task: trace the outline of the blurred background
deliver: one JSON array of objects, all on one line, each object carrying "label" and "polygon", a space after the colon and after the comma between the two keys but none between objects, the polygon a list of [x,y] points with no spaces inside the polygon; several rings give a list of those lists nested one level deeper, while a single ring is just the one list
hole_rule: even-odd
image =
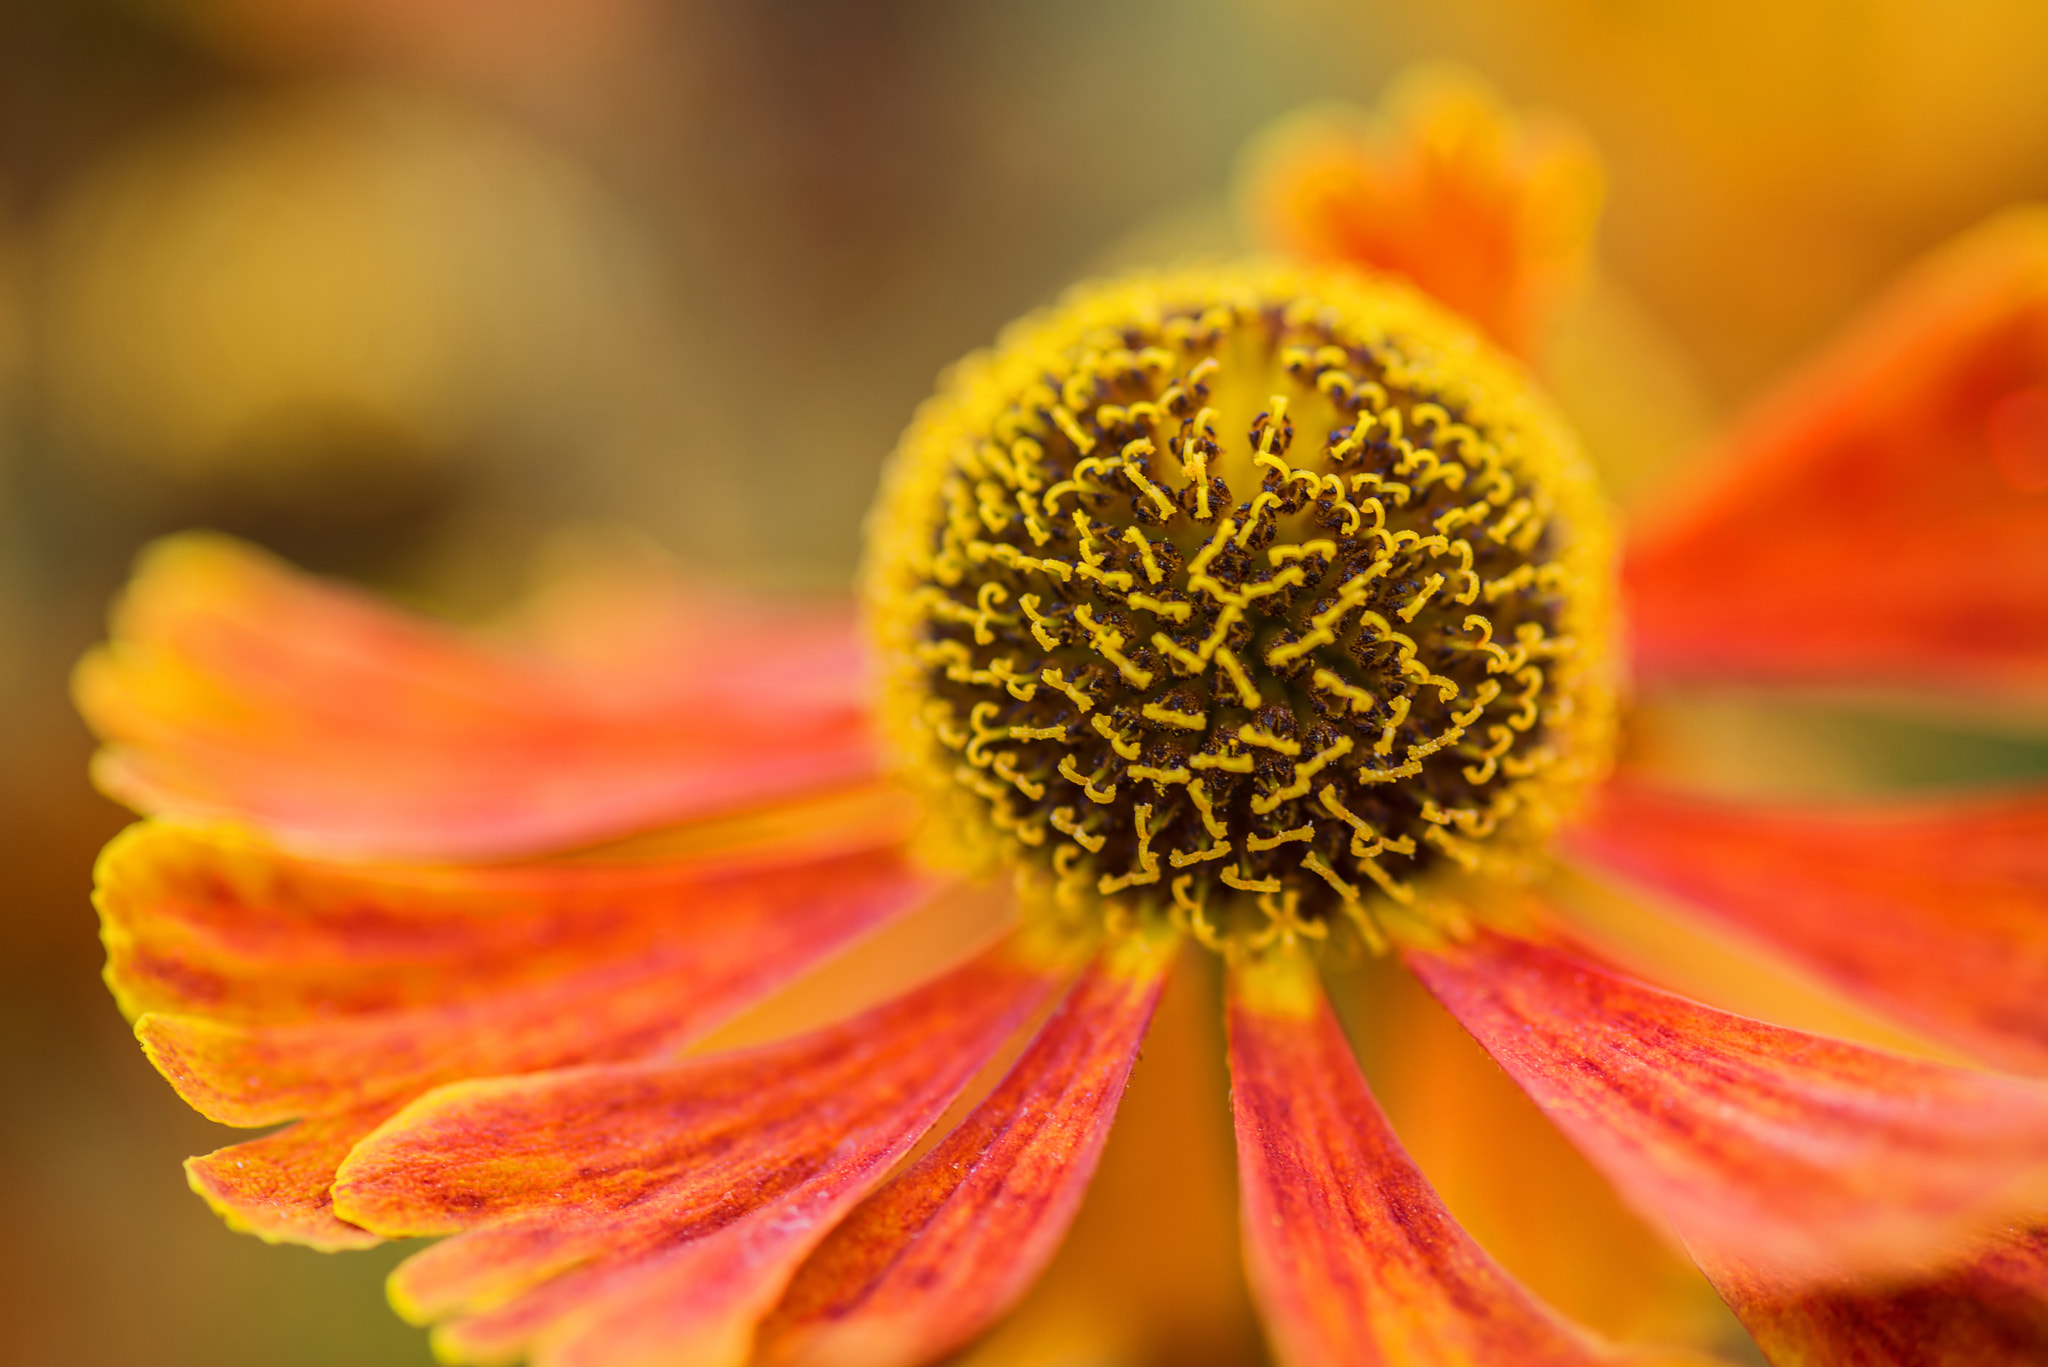
[{"label": "blurred background", "polygon": [[[1317,99],[1365,102],[1415,59],[1461,61],[1506,95],[1574,120],[1605,153],[1609,177],[1598,274],[1553,357],[1552,378],[1627,500],[1654,495],[1655,479],[1910,257],[2008,203],[2048,197],[2048,9],[2032,0],[1449,0],[1430,6],[1335,0],[0,0],[0,984],[0,1359],[31,1364],[427,1363],[425,1340],[384,1311],[378,1285],[396,1254],[329,1257],[228,1235],[182,1183],[178,1161],[226,1142],[152,1075],[101,987],[88,888],[92,854],[125,817],[85,785],[89,739],[69,708],[65,680],[143,541],[182,526],[214,526],[454,617],[484,615],[516,594],[537,551],[564,525],[630,526],[689,563],[729,577],[828,590],[846,582],[875,470],[940,366],[1082,274],[1239,241],[1230,189],[1242,144],[1277,115]],[[1717,698],[1673,728],[1731,784],[1742,744],[1790,757],[1778,781],[1827,788],[2048,770],[2041,740],[1808,704],[1771,713]]]}]

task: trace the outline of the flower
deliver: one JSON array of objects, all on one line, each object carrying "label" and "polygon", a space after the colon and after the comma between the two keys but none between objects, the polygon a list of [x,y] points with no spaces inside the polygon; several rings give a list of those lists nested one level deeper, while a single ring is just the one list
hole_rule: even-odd
[{"label": "flower", "polygon": [[[1222,955],[1247,1268],[1282,1362],[1665,1363],[1683,1354],[1609,1346],[1540,1303],[1458,1227],[1394,1136],[1325,1000],[1313,954],[1347,944],[1398,958],[1625,1196],[1678,1239],[1775,1362],[2022,1363],[2048,1349],[2048,939],[2048,799],[2033,793],[1862,807],[1758,807],[1662,791],[1612,757],[1624,646],[1640,687],[1689,676],[1885,683],[2037,697],[2048,653],[2048,218],[2000,219],[1939,255],[1822,362],[1732,434],[1716,480],[1633,532],[1616,576],[1605,513],[1568,431],[1517,367],[1405,284],[1336,267],[1265,265],[1172,271],[1084,289],[955,370],[909,429],[877,508],[865,586],[895,786],[877,768],[856,631],[844,615],[775,608],[641,573],[562,585],[510,639],[469,638],[405,618],[217,537],[181,537],[152,549],[78,684],[105,789],[150,815],[107,848],[97,880],[113,989],[155,1064],[196,1109],[227,1124],[289,1126],[191,1161],[192,1184],[236,1227],[331,1249],[447,1234],[393,1274],[392,1300],[455,1361],[560,1363],[924,1363],[964,1345],[1018,1302],[1074,1219],[1166,977],[1189,939]],[[1990,1068],[1891,1053],[1728,1014],[1615,968],[1543,877],[1555,859],[1607,869]],[[987,947],[869,1010],[746,1049],[685,1053],[715,1026],[876,929],[951,894],[956,928],[997,903],[1007,926]],[[1488,156],[1453,165],[1473,214],[1525,201],[1526,163]],[[1401,258],[1427,284],[1432,216],[1413,213]]]}]

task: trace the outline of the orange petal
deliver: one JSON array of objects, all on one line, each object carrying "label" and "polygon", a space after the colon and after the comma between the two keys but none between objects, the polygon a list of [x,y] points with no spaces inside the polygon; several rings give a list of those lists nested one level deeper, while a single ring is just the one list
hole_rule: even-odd
[{"label": "orange petal", "polygon": [[[124,1011],[196,1015],[251,1025],[332,1019],[500,993],[506,987],[553,979],[590,962],[636,957],[673,940],[769,931],[781,918],[808,914],[807,894],[820,889],[899,889],[905,904],[923,895],[929,882],[911,875],[888,839],[805,858],[788,855],[532,863],[483,867],[365,867],[289,856],[230,831],[145,822],[130,826],[103,851],[94,875],[110,983]],[[799,925],[757,946],[761,960],[825,927]]]},{"label": "orange petal", "polygon": [[2048,1074],[2048,796],[2040,793],[1960,802],[1839,809],[1758,807],[1660,793],[1620,783],[1609,787],[1568,838],[1585,859],[1696,909],[1715,922],[1787,956],[1848,994],[1928,1033],[2012,1070]]},{"label": "orange petal", "polygon": [[661,631],[675,644],[663,654],[641,652],[604,671],[579,658],[498,648],[405,616],[348,589],[302,576],[249,547],[215,536],[185,536],[157,544],[145,557],[116,614],[112,641],[82,661],[74,684],[79,706],[105,743],[94,772],[106,792],[142,811],[245,822],[293,849],[361,858],[494,858],[572,846],[866,776],[873,766],[861,708],[859,659],[849,618],[782,620],[763,606],[752,623],[732,611],[618,626],[622,633]]},{"label": "orange petal", "polygon": [[534,1058],[613,1058],[694,1039],[921,897],[925,884],[881,851],[766,872],[697,864],[372,871],[299,860],[232,837],[144,823],[129,829],[102,856],[98,897],[109,954],[108,979],[128,1012],[145,1015],[144,1037],[190,1101],[219,1118],[255,1123],[307,1112],[319,1117],[188,1162],[191,1183],[233,1226],[268,1239],[335,1248],[379,1241],[333,1216],[328,1186],[352,1146],[414,1094],[447,1077],[534,1065]]},{"label": "orange petal", "polygon": [[2048,1228],[2016,1226],[1997,1235],[1965,1262],[1931,1277],[1887,1285],[1851,1284],[1817,1287],[1785,1284],[1734,1263],[1708,1264],[1706,1271],[1773,1363],[1786,1367],[2036,1367],[2048,1359]]},{"label": "orange petal", "polygon": [[1425,69],[1392,88],[1385,101],[1389,118],[1339,106],[1307,109],[1275,126],[1252,149],[1244,194],[1256,235],[1275,248],[1314,261],[1346,262],[1396,272],[1481,326],[1509,350],[1528,356],[1583,269],[1603,192],[1598,158],[1581,136],[1540,118],[1517,119],[1476,79],[1459,73]]},{"label": "orange petal", "polygon": [[1426,985],[1607,1176],[1646,1213],[1662,1216],[1698,1258],[1734,1257],[1771,1275],[1794,1278],[1907,1271],[1953,1256],[1962,1240],[2048,1195],[2048,1085],[1901,1057],[1728,1015],[1624,978],[1572,953],[1483,930],[1468,943],[1404,956]]},{"label": "orange petal", "polygon": [[275,1243],[301,1244],[325,1251],[365,1248],[384,1242],[382,1237],[339,1219],[332,1211],[331,1187],[336,1170],[354,1146],[398,1110],[400,1103],[386,1102],[331,1116],[299,1121],[271,1134],[186,1161],[188,1182],[231,1227]]},{"label": "orange petal", "polygon": [[1962,685],[2036,697],[2048,681],[2048,405],[2048,210],[2008,213],[1936,254],[1804,373],[1789,382],[1730,437],[1712,482],[1638,529],[1625,570],[1639,663],[1647,672],[1785,681],[1874,682],[1941,689]]},{"label": "orange petal", "polygon": [[1163,993],[1098,1168],[1067,1238],[1039,1280],[1014,1312],[956,1358],[948,1367],[1044,1367],[1048,1364],[1169,1364],[1173,1367],[1239,1367],[1264,1361],[1259,1323],[1242,1272],[1221,1014],[1214,1009],[1220,960],[1205,951],[1188,951]]},{"label": "orange petal", "polygon": [[761,1362],[817,1367],[874,1367],[931,1361],[964,1344],[1010,1311],[1041,1273],[1067,1232],[1094,1171],[1178,945],[1172,939],[1162,943],[1128,942],[1105,954],[1086,972],[998,1088],[922,1160],[865,1201],[806,1262],[762,1337]]},{"label": "orange petal", "polygon": [[421,1098],[357,1148],[335,1183],[336,1211],[350,1222],[391,1235],[466,1232],[408,1261],[392,1278],[393,1301],[412,1319],[451,1319],[437,1334],[437,1350],[458,1360],[502,1361],[528,1353],[540,1364],[737,1363],[745,1358],[754,1326],[832,1225],[884,1176],[1014,1030],[1056,987],[1063,972],[1022,955],[1013,937],[945,976],[863,1016],[779,1044],[695,1060],[581,1068],[542,1076],[458,1083]]},{"label": "orange petal", "polygon": [[1602,1345],[1537,1302],[1462,1232],[1404,1151],[1374,1100],[1307,962],[1290,954],[1232,968],[1227,1013],[1247,1267],[1279,1359],[1289,1367],[1347,1367],[1385,1362],[1435,1367],[1540,1367],[1623,1362],[1678,1361],[1681,1355],[1619,1352]]},{"label": "orange petal", "polygon": [[100,895],[116,992],[141,1014],[136,1030],[151,1058],[195,1109],[227,1124],[252,1125],[343,1111],[462,1078],[636,1057],[685,1044],[928,894],[932,883],[889,848],[751,870],[682,865],[534,864],[471,869],[361,870],[280,856],[259,846],[146,825],[115,842],[102,859]]},{"label": "orange petal", "polygon": [[1514,1082],[1397,961],[1367,959],[1330,984],[1331,995],[1372,1091],[1408,1152],[1454,1219],[1518,1282],[1562,1315],[1611,1340],[1686,1344],[1708,1342],[1725,1324],[1725,1311],[1692,1262],[1631,1209]]}]

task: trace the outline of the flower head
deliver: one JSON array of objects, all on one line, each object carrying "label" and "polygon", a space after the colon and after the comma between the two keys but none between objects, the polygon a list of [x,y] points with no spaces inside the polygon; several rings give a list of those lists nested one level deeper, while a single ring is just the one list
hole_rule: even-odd
[{"label": "flower head", "polygon": [[[1191,937],[1221,952],[1247,1273],[1284,1363],[1669,1364],[1685,1354],[1612,1346],[1546,1307],[1461,1229],[1393,1135],[1326,1000],[1314,955],[1340,939],[1400,961],[1636,1208],[1675,1238],[1777,1362],[2022,1363],[2048,1352],[2047,799],[2030,793],[1906,807],[1760,808],[1662,792],[1612,760],[1623,585],[1641,686],[1689,672],[2036,690],[2048,639],[2048,502],[2034,477],[2048,349],[2048,226],[2020,217],[1953,248],[1839,352],[1733,437],[1729,480],[1653,523],[1616,570],[1606,512],[1570,436],[1525,374],[1405,284],[1323,268],[1258,265],[1149,275],[1083,290],[961,365],[909,428],[876,511],[865,587],[890,758],[917,801],[881,776],[849,615],[774,611],[641,573],[562,590],[525,631],[490,643],[411,621],[219,539],[181,538],[152,551],[78,684],[107,789],[153,815],[109,846],[98,873],[111,985],[152,1059],[195,1108],[231,1125],[293,1124],[191,1162],[191,1181],[233,1223],[267,1238],[339,1249],[406,1235],[450,1235],[393,1274],[392,1299],[454,1361],[572,1364],[922,1364],[962,1347],[1017,1305],[1074,1220],[1178,948]],[[1650,985],[1615,965],[1548,876],[1559,859],[1647,888],[1993,1070],[1877,1049],[1731,1014]],[[863,1010],[747,1048],[690,1051],[718,1025],[882,925],[915,916],[946,966]],[[1496,156],[1443,163],[1479,181],[1457,203],[1526,205],[1526,172]]]},{"label": "flower head", "polygon": [[1278,267],[1198,270],[1099,285],[1012,329],[998,350],[959,369],[906,435],[875,518],[867,588],[889,680],[884,709],[910,768],[987,862],[1043,868],[1067,905],[1099,904],[1112,915],[1170,911],[1211,944],[1262,944],[1282,933],[1324,938],[1337,921],[1384,949],[1383,919],[1456,915],[1417,893],[1445,870],[1496,875],[1541,844],[1580,788],[1604,765],[1611,718],[1612,558],[1605,511],[1571,436],[1521,377],[1442,311],[1392,283]]}]

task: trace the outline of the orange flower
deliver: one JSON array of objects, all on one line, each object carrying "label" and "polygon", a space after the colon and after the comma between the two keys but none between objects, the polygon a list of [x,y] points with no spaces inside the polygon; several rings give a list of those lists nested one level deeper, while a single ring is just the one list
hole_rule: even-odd
[{"label": "orange flower", "polygon": [[[559,1363],[925,1363],[967,1343],[1018,1302],[1074,1218],[1178,947],[1195,939],[1223,955],[1247,1269],[1283,1362],[1667,1363],[1683,1354],[1613,1348],[1545,1307],[1461,1231],[1391,1132],[1326,1004],[1312,957],[1346,945],[1398,957],[1634,1206],[1677,1239],[1778,1363],[2021,1363],[2048,1350],[2048,798],[2028,793],[1908,806],[1760,809],[1660,791],[1611,759],[1623,594],[1639,685],[1703,676],[2039,695],[2048,634],[2048,219],[2005,218],[1938,256],[1833,353],[1730,435],[1719,481],[1642,527],[1613,572],[1603,509],[1571,437],[1517,368],[1406,286],[1340,269],[1258,266],[1152,275],[1085,290],[958,368],[905,436],[875,518],[866,587],[889,763],[919,801],[880,775],[854,623],[638,577],[563,590],[516,640],[470,638],[402,617],[219,538],[178,538],[151,551],[78,685],[106,789],[151,816],[109,846],[98,873],[111,985],[158,1068],[209,1118],[287,1128],[191,1161],[192,1184],[240,1229],[328,1249],[445,1234],[393,1274],[392,1299],[454,1361]],[[1639,884],[1997,1072],[1894,1054],[1732,1015],[1649,986],[1608,963],[1544,879],[1559,858]],[[888,922],[951,897],[953,934],[998,899],[1010,925],[979,953],[865,1012],[745,1050],[684,1053],[717,1025]],[[1513,242],[1542,213],[1531,161],[1488,154],[1405,179],[1370,157],[1323,182],[1319,222],[1406,205],[1346,249],[1431,285],[1473,274],[1434,255],[1441,204],[1482,220],[1452,242]],[[1498,300],[1540,300],[1555,251],[1487,255]],[[928,1149],[919,1141],[1015,1048],[998,1082]],[[1519,301],[1488,322],[1513,341],[1540,323]]]}]

